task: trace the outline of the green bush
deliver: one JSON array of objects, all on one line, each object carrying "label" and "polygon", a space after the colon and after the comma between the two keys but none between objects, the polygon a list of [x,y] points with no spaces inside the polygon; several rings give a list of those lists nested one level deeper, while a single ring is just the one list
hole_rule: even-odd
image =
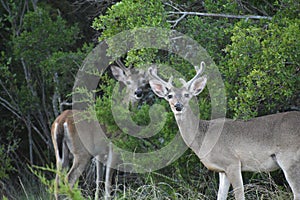
[{"label": "green bush", "polygon": [[299,94],[299,86],[300,80],[297,74],[299,58],[296,53],[300,51],[300,46],[298,39],[300,35],[299,26],[299,19],[284,19],[284,20],[255,24],[242,21],[236,24],[232,31],[231,44],[227,45],[226,50],[227,54],[221,69],[226,81],[226,87],[229,99],[228,106],[230,113],[236,118],[241,118],[248,119],[260,115],[265,115],[269,113],[275,113],[279,111],[284,111],[290,108]]}]

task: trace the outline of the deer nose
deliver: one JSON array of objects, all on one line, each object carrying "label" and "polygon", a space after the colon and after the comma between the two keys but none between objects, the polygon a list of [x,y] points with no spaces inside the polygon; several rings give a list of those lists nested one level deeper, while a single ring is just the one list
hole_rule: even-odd
[{"label": "deer nose", "polygon": [[182,111],[183,107],[183,105],[181,103],[177,102],[174,106],[177,112],[178,111]]},{"label": "deer nose", "polygon": [[143,92],[141,88],[139,88],[134,92],[136,93],[134,93],[136,97],[141,98],[143,94]]}]

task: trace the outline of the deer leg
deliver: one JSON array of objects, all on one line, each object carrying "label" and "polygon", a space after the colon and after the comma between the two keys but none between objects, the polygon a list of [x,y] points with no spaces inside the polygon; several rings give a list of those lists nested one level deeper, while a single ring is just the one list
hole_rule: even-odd
[{"label": "deer leg", "polygon": [[283,170],[285,177],[291,188],[294,196],[294,200],[300,200],[300,167],[299,169],[300,163],[300,150],[297,151],[299,152],[296,151],[287,155],[281,155],[275,156],[277,162],[281,169]]},{"label": "deer leg", "polygon": [[59,172],[61,169],[61,163],[57,160],[56,164],[57,168],[57,170],[55,179],[54,192],[55,199],[57,200],[59,199],[58,194],[58,192],[59,188],[58,190],[59,184],[59,173],[61,172]]},{"label": "deer leg", "polygon": [[114,166],[115,158],[115,156],[113,156],[112,143],[109,144],[109,149],[106,168],[105,186],[105,200],[107,200],[111,198],[111,187],[112,181],[113,171],[112,167]]},{"label": "deer leg", "polygon": [[60,178],[59,176],[61,171],[68,168],[69,166],[69,152],[70,154],[69,148],[65,145],[67,144],[63,143],[63,151],[62,158],[60,158],[58,151],[56,154],[56,158],[57,162],[56,163],[57,171],[55,181],[55,199],[59,199],[58,194]]},{"label": "deer leg", "polygon": [[91,157],[92,156],[88,155],[84,154],[85,155],[74,155],[73,164],[69,172],[66,177],[71,187],[73,187],[75,183],[84,170],[87,164]]},{"label": "deer leg", "polygon": [[[68,168],[69,166],[69,154],[70,152],[68,148],[64,143],[63,146],[63,152],[62,157],[60,160],[58,153],[57,155],[58,159],[57,157],[57,169],[60,171],[62,171]],[[57,184],[59,184],[59,172],[58,174],[57,172],[56,177]]]},{"label": "deer leg", "polygon": [[106,166],[106,176],[105,180],[106,178],[105,183],[105,200],[106,200],[110,199],[111,195],[111,177],[112,173],[111,172],[112,170],[113,169],[108,166]]},{"label": "deer leg", "polygon": [[225,173],[221,172],[219,174],[219,188],[218,193],[217,200],[226,200],[227,198],[228,193],[230,185],[230,183]]},{"label": "deer leg", "polygon": [[69,159],[70,151],[68,147],[64,142],[63,144],[63,151],[62,164],[62,168],[65,169],[69,167]]},{"label": "deer leg", "polygon": [[100,160],[99,155],[98,155],[95,157],[96,161],[96,185],[95,200],[98,200],[99,198],[99,191],[100,183],[103,178],[103,166]]},{"label": "deer leg", "polygon": [[233,187],[235,198],[237,200],[245,200],[244,191],[242,175],[241,170],[241,163],[239,162],[240,163],[229,166],[226,170],[226,174],[229,180]]}]

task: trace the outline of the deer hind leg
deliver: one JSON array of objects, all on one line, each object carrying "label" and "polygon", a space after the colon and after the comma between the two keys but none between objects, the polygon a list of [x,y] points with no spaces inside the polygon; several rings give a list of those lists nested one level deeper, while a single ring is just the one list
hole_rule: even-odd
[{"label": "deer hind leg", "polygon": [[[59,152],[56,152],[56,163],[57,171],[55,179],[55,190],[54,188],[55,199],[59,200],[59,188],[60,176],[62,171],[67,169],[69,166],[69,159],[70,151],[66,144],[63,141],[62,146],[63,144],[62,151],[62,157],[60,158]],[[56,149],[58,149],[57,147]]]},{"label": "deer hind leg", "polygon": [[281,169],[283,170],[285,177],[291,188],[294,196],[294,200],[300,200],[300,150],[293,152],[288,154],[280,155],[275,156],[277,162]]},{"label": "deer hind leg", "polygon": [[80,155],[82,154],[76,154],[78,155],[74,155],[73,164],[71,168],[66,177],[71,187],[73,187],[75,183],[84,170],[87,164],[91,158],[91,156],[86,154]]},{"label": "deer hind leg", "polygon": [[100,156],[98,154],[95,158],[96,166],[96,190],[94,199],[97,200],[99,199],[99,194],[100,184],[103,179],[104,170],[103,169],[103,165],[100,160]]},{"label": "deer hind leg", "polygon": [[233,164],[227,168],[225,172],[229,180],[233,187],[235,198],[237,200],[245,200],[244,191],[242,175],[241,170],[241,164],[240,162],[236,164]]},{"label": "deer hind leg", "polygon": [[70,157],[69,159],[70,154],[70,150],[69,149],[65,143],[64,141],[63,146],[63,150],[62,165],[62,169],[66,169],[69,168],[69,161]]},{"label": "deer hind leg", "polygon": [[60,172],[59,171],[61,167],[59,166],[61,165],[58,161],[56,162],[57,170],[55,179],[54,190],[54,195],[56,200],[60,199],[59,198],[59,179],[60,181],[59,174]]},{"label": "deer hind leg", "polygon": [[226,200],[227,198],[228,193],[230,185],[230,183],[225,173],[221,172],[219,174],[219,188],[218,193],[217,200]]},{"label": "deer hind leg", "polygon": [[111,142],[109,145],[109,150],[108,155],[106,168],[105,185],[105,194],[104,199],[106,200],[111,199],[111,195],[112,181],[114,171],[113,167],[115,166],[116,162],[116,157],[113,153],[112,144]]}]

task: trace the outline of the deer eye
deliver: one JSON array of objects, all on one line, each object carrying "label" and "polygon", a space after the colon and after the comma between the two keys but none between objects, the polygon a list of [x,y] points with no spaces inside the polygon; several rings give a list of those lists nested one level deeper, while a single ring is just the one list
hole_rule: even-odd
[{"label": "deer eye", "polygon": [[184,97],[189,98],[189,94],[187,92],[185,95],[184,93]]},{"label": "deer eye", "polygon": [[174,96],[171,94],[170,94],[166,97],[169,99],[170,99]]}]

